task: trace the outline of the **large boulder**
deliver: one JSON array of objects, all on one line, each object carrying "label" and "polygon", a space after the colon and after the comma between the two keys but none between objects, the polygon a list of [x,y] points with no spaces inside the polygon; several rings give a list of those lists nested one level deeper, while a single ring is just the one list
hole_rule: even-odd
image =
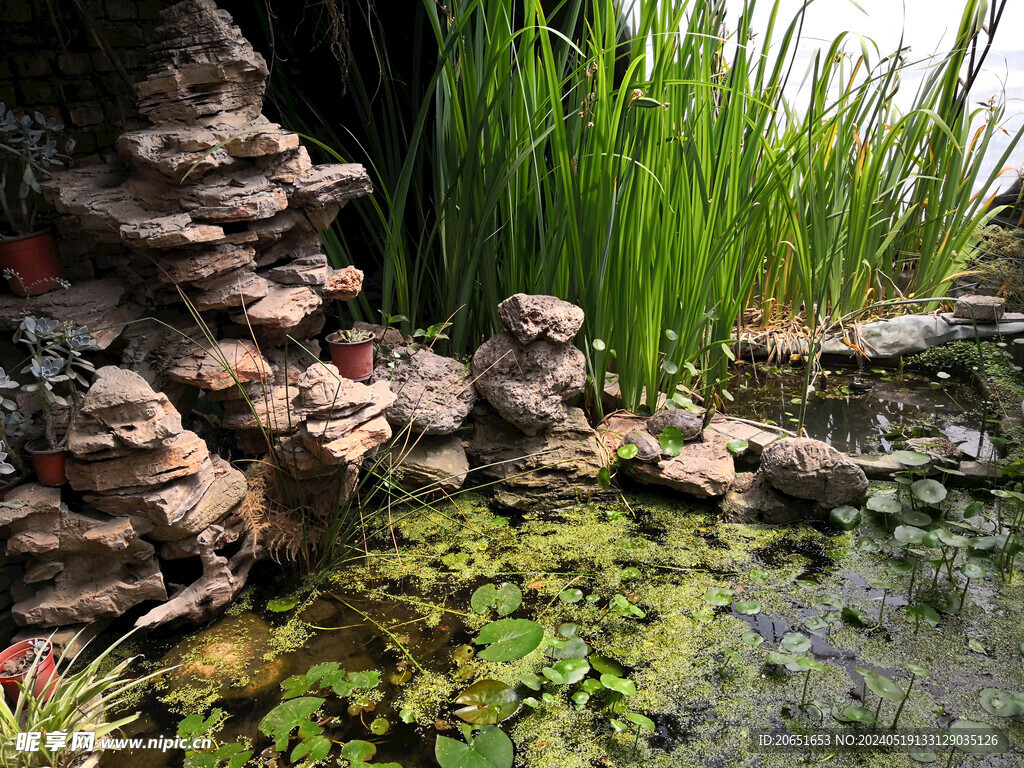
[{"label": "large boulder", "polygon": [[498,316],[502,324],[520,343],[525,345],[537,341],[548,341],[555,344],[568,344],[575,336],[581,328],[585,318],[583,310],[577,306],[552,296],[519,293],[507,298],[498,305]]},{"label": "large boulder", "polygon": [[512,334],[502,333],[485,342],[474,355],[471,368],[477,390],[503,418],[531,437],[567,418],[566,402],[581,391],[586,381],[584,354],[574,347],[539,341],[523,346]]},{"label": "large boulder", "polygon": [[630,461],[628,472],[633,479],[643,484],[667,487],[696,498],[716,498],[725,495],[734,483],[736,476],[733,458],[726,445],[727,441],[708,431],[704,442],[689,442],[683,446],[679,455],[653,463]]},{"label": "large boulder", "polygon": [[864,472],[835,449],[824,442],[808,438],[792,438],[777,441],[765,449],[762,455],[760,470],[773,488],[796,498],[814,500],[828,509],[844,505],[857,505],[862,501],[868,487],[868,481]]},{"label": "large boulder", "polygon": [[772,488],[764,474],[759,472],[755,474],[745,473],[739,475],[733,487],[721,502],[722,522],[760,523],[778,525],[787,525],[805,522],[822,521],[827,519],[828,511],[813,501],[787,496]]},{"label": "large boulder", "polygon": [[397,399],[387,412],[388,422],[399,428],[409,427],[412,432],[434,435],[447,435],[456,431],[472,409],[477,397],[467,366],[453,359],[441,356],[425,348],[414,350],[408,347],[397,348],[391,362],[378,366],[376,373],[378,380],[386,380]]}]

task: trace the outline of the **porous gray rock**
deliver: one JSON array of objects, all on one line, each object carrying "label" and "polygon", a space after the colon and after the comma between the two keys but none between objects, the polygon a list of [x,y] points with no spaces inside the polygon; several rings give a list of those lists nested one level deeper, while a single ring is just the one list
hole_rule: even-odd
[{"label": "porous gray rock", "polygon": [[961,297],[957,300],[954,311],[954,318],[966,319],[982,323],[992,323],[997,322],[1003,317],[1006,301],[1003,297],[980,295],[971,295]]},{"label": "porous gray rock", "polygon": [[468,367],[454,359],[441,356],[425,348],[400,347],[385,361],[378,365],[376,376],[378,380],[386,380],[396,399],[387,412],[388,422],[401,429],[408,427],[413,432],[434,435],[448,435],[458,430],[475,403],[477,398]]},{"label": "porous gray rock", "polygon": [[794,497],[816,501],[827,508],[859,504],[863,499],[868,487],[868,481],[864,472],[834,448],[823,442],[807,438],[790,438],[777,441],[763,451],[759,472],[764,474],[770,485],[777,490]]},{"label": "porous gray rock", "polygon": [[566,401],[580,392],[586,381],[585,358],[582,352],[574,347],[539,341],[526,345],[520,343],[510,333],[502,333],[485,342],[474,355],[471,370],[477,390],[503,418],[531,437],[564,420],[567,414]]},{"label": "porous gray rock", "polygon": [[498,314],[500,322],[523,346],[536,341],[548,341],[554,344],[568,344],[576,336],[583,324],[585,317],[583,310],[579,307],[553,296],[518,293],[508,298],[498,304]]},{"label": "porous gray rock", "polygon": [[742,473],[737,479],[733,487],[721,502],[721,521],[726,522],[759,523],[775,525],[789,525],[804,522],[822,521],[828,518],[828,510],[812,501],[788,496],[772,488],[764,474]]}]

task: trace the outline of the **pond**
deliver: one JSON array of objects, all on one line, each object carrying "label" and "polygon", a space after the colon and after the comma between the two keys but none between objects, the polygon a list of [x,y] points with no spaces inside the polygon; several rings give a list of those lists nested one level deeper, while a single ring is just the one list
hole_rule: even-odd
[{"label": "pond", "polygon": [[[893,569],[898,543],[873,519],[849,534],[823,526],[776,527],[715,522],[712,507],[684,506],[656,495],[631,495],[614,504],[574,506],[542,515],[506,516],[491,509],[483,498],[463,494],[454,503],[397,517],[395,531],[365,556],[332,572],[327,579],[282,587],[280,574],[267,570],[225,618],[202,630],[141,648],[154,663],[175,644],[162,662],[192,665],[188,675],[166,675],[162,689],[147,692],[139,707],[147,714],[131,734],[172,734],[184,715],[217,706],[230,716],[216,736],[220,744],[247,741],[265,758],[260,764],[285,766],[257,725],[281,699],[280,681],[326,662],[379,678],[378,686],[327,698],[325,731],[333,741],[367,740],[378,747],[372,765],[394,760],[406,768],[435,767],[434,742],[441,735],[461,740],[453,699],[476,680],[495,680],[512,687],[521,703],[501,727],[514,740],[517,764],[531,768],[623,766],[794,766],[793,753],[757,753],[750,740],[752,730],[801,731],[848,707],[882,701],[866,690],[858,667],[907,684],[906,661],[925,666],[932,675],[916,685],[901,714],[900,726],[946,729],[960,717],[993,723],[1021,744],[1021,720],[992,718],[979,703],[979,692],[990,687],[1024,692],[1019,611],[1024,589],[991,573],[971,584],[959,614],[951,602],[963,583],[941,573],[918,590],[946,610],[931,627],[904,610],[910,575]],[[547,638],[533,651],[510,661],[484,660],[476,639],[484,626],[503,618],[537,623]],[[791,642],[793,631],[804,635],[812,658],[825,666],[809,681],[808,708],[800,708],[805,676],[765,662]],[[524,599],[504,617],[486,604],[479,614],[470,605],[479,586],[512,584]],[[106,754],[104,767],[146,768],[181,764],[181,755],[143,750]],[[917,765],[904,755],[836,753],[829,766]],[[583,679],[557,684],[552,675],[566,646],[586,661]],[[1021,765],[1020,753],[977,757],[970,765],[1001,768]],[[971,497],[957,493],[945,502],[947,517],[969,527],[962,513]],[[650,734],[625,718],[633,712],[654,721]],[[882,619],[876,628],[883,596],[879,580],[893,580]],[[885,701],[879,719],[888,726],[897,707]],[[833,620],[843,608],[864,621]],[[624,688],[625,694],[602,687],[601,681]],[[830,728],[852,730],[833,719]]]},{"label": "pond", "polygon": [[[809,436],[826,442],[841,451],[849,453],[889,453],[894,449],[896,441],[910,437],[944,435],[972,458],[995,457],[994,447],[980,429],[985,408],[982,396],[973,384],[955,378],[931,379],[919,374],[875,368],[870,370],[836,369],[828,372],[819,391],[812,394],[807,403],[805,427]],[[746,370],[731,388],[735,401],[728,414],[794,429],[796,425],[804,383],[803,371],[770,372]]]}]

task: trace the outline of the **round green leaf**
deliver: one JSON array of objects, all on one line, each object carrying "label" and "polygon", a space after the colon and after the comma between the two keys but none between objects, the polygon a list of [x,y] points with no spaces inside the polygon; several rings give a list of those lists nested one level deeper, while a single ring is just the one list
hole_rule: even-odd
[{"label": "round green leaf", "polygon": [[926,454],[914,451],[899,450],[892,453],[892,458],[904,466],[915,467],[922,466],[929,463],[930,457]]},{"label": "round green leaf", "polygon": [[376,746],[370,742],[362,740],[353,740],[346,743],[342,749],[341,754],[343,758],[353,762],[359,761],[366,762],[370,760],[376,754],[377,750]]},{"label": "round green leaf", "polygon": [[733,592],[727,588],[721,587],[712,587],[706,593],[704,599],[707,603],[718,606],[727,606],[732,602]]},{"label": "round green leaf", "polygon": [[874,723],[876,719],[873,711],[863,706],[849,706],[842,710],[842,715],[845,720],[858,723],[866,724],[870,724]]},{"label": "round green leaf", "polygon": [[821,616],[811,616],[805,618],[802,623],[805,628],[811,631],[816,631],[824,629],[828,627],[828,623]]},{"label": "round green leaf", "polygon": [[613,659],[600,655],[594,654],[589,657],[589,661],[594,670],[600,674],[604,674],[621,677],[625,674],[625,669],[621,664]]},{"label": "round green leaf", "polygon": [[385,717],[378,717],[373,720],[370,726],[371,733],[378,736],[387,734],[390,729],[390,723]]},{"label": "round green leaf", "polygon": [[917,664],[910,662],[906,662],[900,665],[904,669],[910,672],[915,676],[920,677],[929,677],[930,675],[929,671],[925,668]]},{"label": "round green leaf", "polygon": [[990,714],[999,717],[1014,717],[1021,712],[1020,706],[1013,700],[1008,692],[999,689],[991,688],[986,688],[981,691],[979,695],[979,699],[983,709]]},{"label": "round green leaf", "polygon": [[519,706],[519,698],[511,687],[497,680],[486,679],[478,681],[458,695],[454,702],[465,706],[455,711],[455,715],[466,722],[483,725],[494,725],[513,715]]},{"label": "round green leaf", "polygon": [[867,508],[874,511],[886,514],[898,514],[902,509],[900,503],[890,496],[878,493],[874,493],[867,501]]},{"label": "round green leaf", "polygon": [[752,601],[737,601],[733,606],[734,610],[741,615],[756,615],[761,611],[762,607],[759,603]]},{"label": "round green leaf", "polygon": [[572,588],[562,591],[559,595],[559,600],[563,602],[563,603],[572,604],[576,603],[583,599],[584,594],[581,590]]},{"label": "round green leaf", "polygon": [[922,479],[914,482],[911,487],[912,493],[919,499],[927,504],[936,505],[943,501],[947,496],[946,488],[940,483],[933,479]]},{"label": "round green leaf", "polygon": [[618,578],[623,581],[635,580],[641,578],[642,574],[636,567],[628,567],[618,572]]},{"label": "round green leaf", "polygon": [[496,602],[497,588],[492,584],[485,584],[474,591],[471,597],[470,604],[473,611],[479,614],[484,614]]},{"label": "round green leaf", "polygon": [[478,657],[486,661],[498,662],[509,661],[524,657],[540,646],[544,635],[543,627],[535,622],[524,619],[502,619],[490,623],[482,628],[475,642],[488,647],[478,653]]},{"label": "round green leaf", "polygon": [[869,689],[881,698],[893,702],[902,702],[905,697],[905,693],[901,687],[897,685],[887,678],[872,671],[859,668],[856,670],[863,676]]},{"label": "round green leaf", "polygon": [[847,531],[852,530],[860,524],[861,520],[861,512],[858,508],[848,505],[844,505],[832,509],[829,516],[830,523],[834,526],[842,530]]},{"label": "round green leaf", "polygon": [[279,613],[289,611],[298,606],[300,602],[298,598],[292,597],[280,598],[269,601],[266,608],[270,611]]},{"label": "round green leaf", "polygon": [[960,566],[957,570],[968,579],[973,580],[984,578],[986,574],[985,570],[980,566],[975,563],[968,562]]},{"label": "round green leaf", "polygon": [[893,533],[893,538],[902,544],[922,544],[928,531],[912,525],[897,525]]},{"label": "round green leaf", "polygon": [[594,339],[592,343],[594,350],[599,351],[604,351],[606,348],[606,343],[601,339]]},{"label": "round green leaf", "polygon": [[651,719],[636,713],[628,713],[623,717],[627,720],[636,724],[641,728],[652,733],[655,729],[655,723]]},{"label": "round green leaf", "polygon": [[622,445],[617,450],[617,454],[620,459],[629,460],[634,459],[639,450],[637,445],[631,443]]},{"label": "round green leaf", "polygon": [[495,605],[498,615],[502,616],[507,615],[515,611],[521,604],[523,600],[523,594],[519,588],[514,584],[505,582],[497,589]]},{"label": "round green leaf", "polygon": [[939,758],[936,753],[928,751],[917,750],[913,750],[908,753],[908,757],[918,763],[929,764],[938,762]]},{"label": "round green leaf", "polygon": [[812,644],[810,639],[801,633],[793,632],[789,632],[784,635],[781,641],[782,648],[791,653],[803,653],[810,650]]},{"label": "round green leaf", "polygon": [[762,635],[755,631],[746,631],[741,636],[741,642],[748,647],[756,647],[761,645],[765,641]]},{"label": "round green leaf", "polygon": [[923,527],[930,525],[933,521],[932,517],[923,511],[915,510],[905,510],[901,516],[904,523],[909,526]]},{"label": "round green leaf", "polygon": [[979,743],[968,743],[956,746],[958,750],[972,754],[992,754],[1004,752],[1008,746],[1006,736],[999,731],[984,723],[967,720],[957,720],[949,729],[950,735],[965,732],[984,737]]},{"label": "round green leaf", "polygon": [[602,684],[608,689],[622,694],[628,696],[632,696],[636,694],[635,684],[630,680],[608,674],[602,674],[600,680]]},{"label": "round green leaf", "polygon": [[577,658],[565,659],[557,662],[554,666],[555,671],[560,674],[563,680],[563,684],[570,685],[577,683],[584,679],[591,668],[589,663],[585,659]]},{"label": "round green leaf", "polygon": [[726,446],[731,453],[738,455],[744,453],[749,447],[748,441],[741,439],[733,439],[728,442]]}]

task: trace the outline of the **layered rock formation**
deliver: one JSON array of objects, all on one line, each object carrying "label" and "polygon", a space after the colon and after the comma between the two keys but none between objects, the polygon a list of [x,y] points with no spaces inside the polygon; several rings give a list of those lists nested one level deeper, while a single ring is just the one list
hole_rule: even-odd
[{"label": "layered rock formation", "polygon": [[246,494],[245,476],[217,456],[210,454],[204,441],[182,426],[181,417],[163,394],[155,392],[138,374],[111,366],[100,368],[67,437],[72,456],[66,469],[72,488],[83,493],[86,511],[73,511],[61,502],[60,490],[31,485],[15,490],[14,499],[25,504],[15,510],[4,510],[11,535],[6,544],[8,554],[29,555],[24,587],[12,611],[19,624],[57,625],[119,615],[142,601],[167,598],[156,549],[165,557],[200,557],[204,576],[139,621],[146,626],[176,620],[205,621],[222,609],[244,585],[249,569],[259,553],[244,543],[230,562],[215,552],[237,541],[243,531],[226,524]]},{"label": "layered rock formation", "polygon": [[497,493],[498,503],[522,509],[534,507],[539,499],[553,505],[602,493],[596,478],[607,462],[599,438],[579,408],[570,408],[567,402],[581,392],[586,380],[584,354],[570,344],[585,319],[581,309],[554,297],[517,294],[498,304],[499,317],[507,330],[484,343],[473,357],[471,369],[475,388],[488,405],[479,404],[472,413],[473,432],[466,449],[479,477],[501,481]]},{"label": "layered rock formation", "polygon": [[360,165],[314,165],[298,137],[261,115],[268,70],[265,62],[213,0],[186,0],[163,10],[156,40],[149,48],[150,74],[137,87],[140,112],[151,124],[124,132],[117,142],[121,162],[75,169],[56,174],[45,186],[48,197],[66,217],[62,224],[66,241],[77,233],[86,253],[90,243],[113,243],[122,248],[95,261],[96,269],[118,274],[131,286],[133,303],[148,307],[180,304],[186,300],[203,313],[223,313],[217,320],[207,314],[207,323],[218,325],[224,337],[257,338],[263,346],[280,344],[286,336],[312,338],[324,325],[323,302],[354,297],[361,287],[361,273],[353,268],[338,271],[328,267],[317,232],[328,227],[346,201],[372,191],[366,172]]}]

